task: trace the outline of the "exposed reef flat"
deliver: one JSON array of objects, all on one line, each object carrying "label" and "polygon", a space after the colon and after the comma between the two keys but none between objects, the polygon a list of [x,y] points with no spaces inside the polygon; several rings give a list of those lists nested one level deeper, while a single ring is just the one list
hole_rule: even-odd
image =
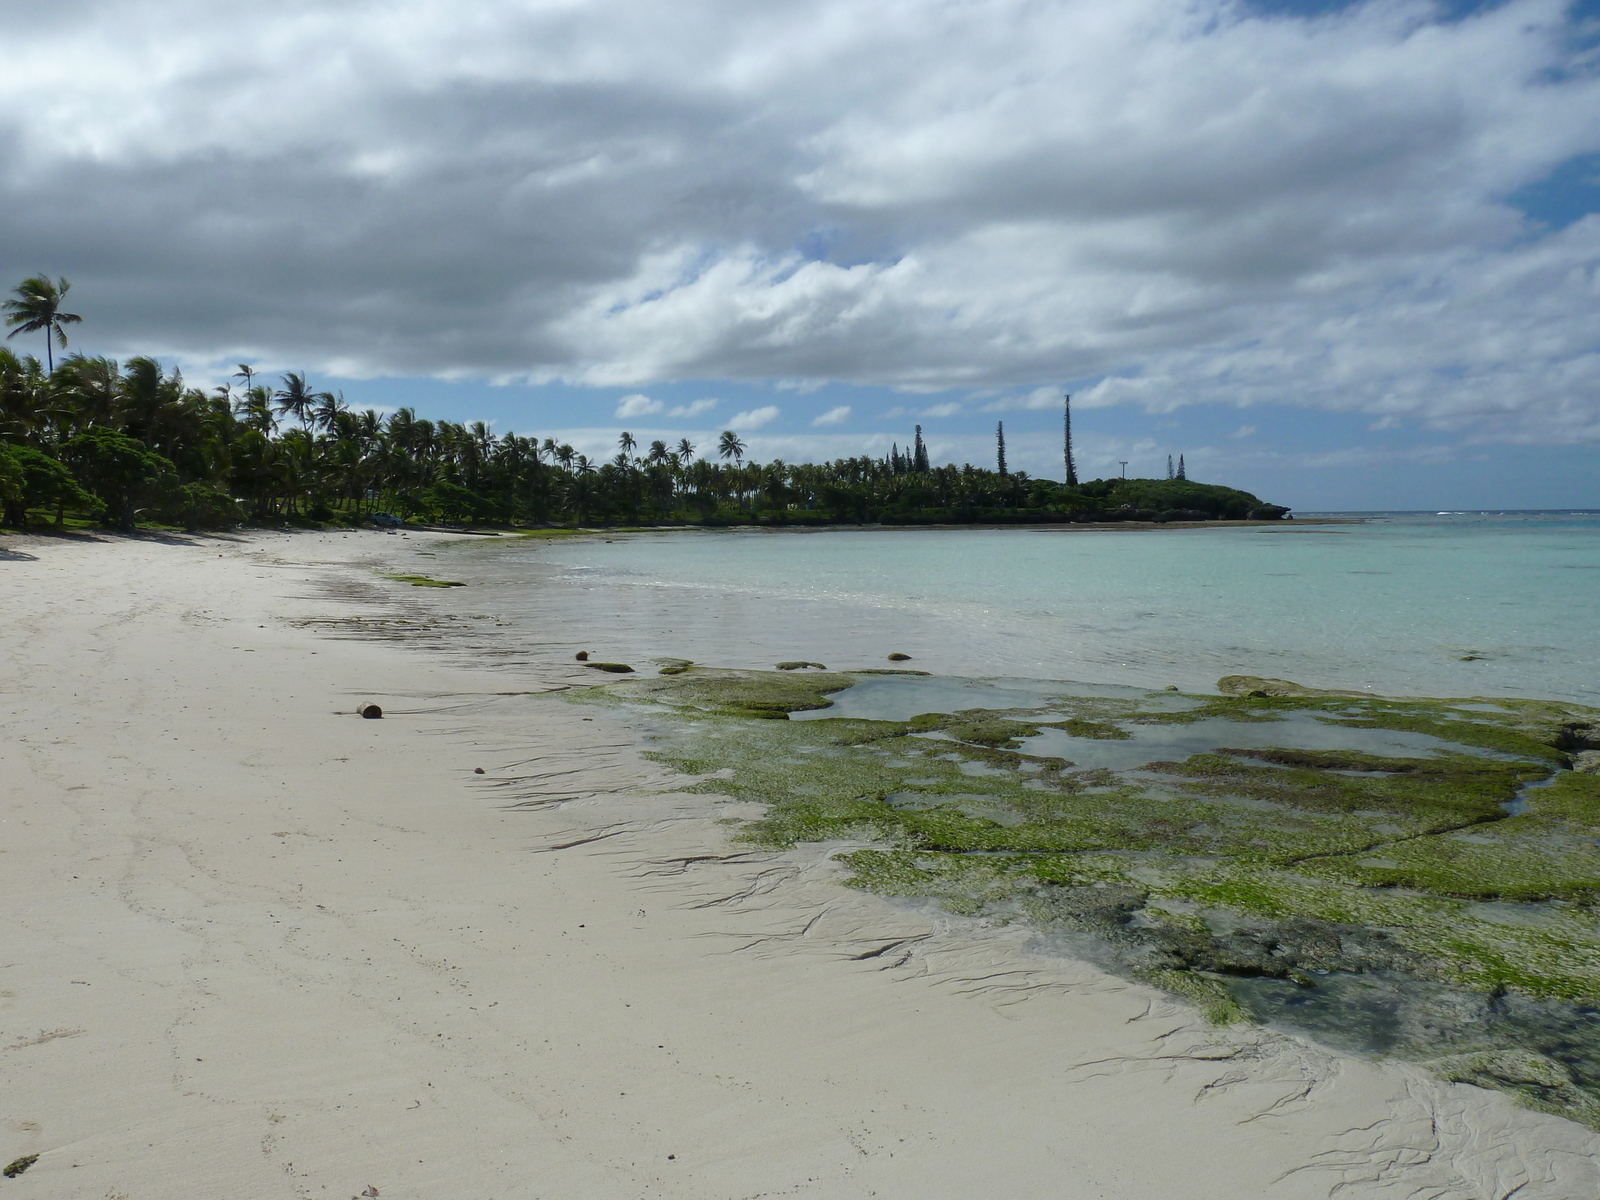
[{"label": "exposed reef flat", "polygon": [[1030,926],[1048,944],[1189,998],[1219,1024],[1254,1018],[1298,1028],[1342,1048],[1421,1060],[1442,1076],[1510,1092],[1529,1105],[1600,1126],[1600,776],[1581,770],[1600,741],[1600,711],[1568,703],[1507,699],[1398,699],[1304,687],[1287,681],[1231,675],[1213,696],[1059,684],[1005,685],[848,672],[748,672],[698,668],[604,688],[587,699],[675,713],[677,720],[655,721],[654,756],[687,773],[718,776],[701,787],[767,806],[741,836],[771,848],[842,839],[870,844],[841,855],[855,886],[888,895],[931,898],[952,912]]}]

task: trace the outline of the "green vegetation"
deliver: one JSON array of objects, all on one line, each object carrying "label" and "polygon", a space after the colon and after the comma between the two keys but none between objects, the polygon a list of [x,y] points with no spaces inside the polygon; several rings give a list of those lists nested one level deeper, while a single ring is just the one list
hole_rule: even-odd
[{"label": "green vegetation", "polygon": [[288,373],[271,387],[246,363],[228,382],[209,391],[189,387],[179,373],[143,355],[120,363],[74,353],[55,367],[52,346],[66,347],[64,326],[80,319],[59,309],[69,284],[39,276],[23,282],[5,304],[14,333],[46,333],[47,362],[0,347],[0,497],[5,523],[102,521],[126,529],[142,523],[213,529],[247,520],[266,523],[354,523],[374,517],[508,525],[776,525],[1094,522],[1278,518],[1288,511],[1233,489],[1181,480],[1104,480],[1058,483],[1011,470],[931,464],[918,429],[913,450],[820,463],[751,462],[737,433],[723,432],[711,457],[701,457],[687,439],[641,447],[625,432],[611,461],[595,461],[556,441],[425,419],[405,408],[389,416],[349,408],[342,395],[315,389],[304,373]]},{"label": "green vegetation", "polygon": [[[785,719],[791,712],[815,712],[864,674],[744,672],[695,668],[603,689],[585,699],[675,712],[652,753],[689,774],[718,776],[696,787],[767,806],[742,836],[773,848],[848,838],[871,846],[841,855],[857,888],[934,898],[953,912],[1092,936],[1127,973],[1190,999],[1219,1022],[1251,1013],[1310,1023],[1312,1030],[1439,1064],[1442,1074],[1508,1090],[1531,1103],[1589,1121],[1600,1111],[1600,1038],[1581,1014],[1600,999],[1600,776],[1568,770],[1576,730],[1592,731],[1597,713],[1575,705],[1523,701],[1407,700],[1230,682],[1231,695],[1074,695],[1069,686],[1034,709],[928,712],[907,720]],[[1369,1009],[1333,999],[1349,979],[1382,993],[1402,1016],[1403,1035],[1362,1033]],[[1203,733],[1215,742],[1201,752],[1162,755],[1162,747]],[[1094,766],[1111,748],[1133,767]],[[1428,1019],[1439,1003],[1474,1015]],[[1289,993],[1311,997],[1310,1007],[1285,1007]]]},{"label": "green vegetation", "polygon": [[425,575],[401,574],[388,574],[385,578],[419,587],[442,588],[453,588],[466,586],[463,582],[435,579]]}]

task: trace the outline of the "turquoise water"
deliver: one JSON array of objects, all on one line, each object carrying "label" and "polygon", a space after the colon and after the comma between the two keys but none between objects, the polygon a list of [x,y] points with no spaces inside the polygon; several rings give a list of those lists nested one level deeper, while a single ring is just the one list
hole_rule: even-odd
[{"label": "turquoise water", "polygon": [[1208,688],[1223,674],[1248,673],[1389,694],[1523,696],[1600,702],[1600,513],[1514,514],[1388,515],[1359,523],[1112,532],[1025,530],[674,531],[557,542],[496,542],[466,547],[483,599],[558,643],[628,662],[671,654],[717,665],[767,667],[783,659],[815,660],[836,668],[883,666],[890,651],[911,654],[910,665],[942,675],[1076,680],[1142,687]]}]

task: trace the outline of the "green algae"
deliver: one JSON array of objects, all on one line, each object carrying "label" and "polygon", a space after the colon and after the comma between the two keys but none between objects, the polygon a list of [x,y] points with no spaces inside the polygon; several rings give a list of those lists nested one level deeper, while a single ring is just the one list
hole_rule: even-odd
[{"label": "green algae", "polygon": [[435,579],[424,575],[402,574],[388,574],[386,578],[418,587],[445,588],[466,587],[465,583],[454,581]]},{"label": "green algae", "polygon": [[[1275,685],[1222,696],[1048,696],[1037,709],[967,709],[898,721],[826,717],[830,698],[860,674],[720,671],[696,666],[670,678],[631,680],[585,698],[675,714],[657,728],[651,755],[690,774],[719,776],[692,786],[765,806],[738,836],[771,847],[849,839],[870,845],[839,855],[854,886],[886,895],[932,899],[953,913],[1024,923],[1044,935],[1091,939],[1115,969],[1186,998],[1221,1024],[1240,1019],[1275,986],[1319,996],[1340,979],[1367,978],[1392,990],[1402,1008],[1423,988],[1474,998],[1517,997],[1567,1015],[1600,1006],[1600,777],[1566,770],[1573,729],[1594,724],[1595,712],[1577,706],[1512,700],[1403,700]],[[1398,1047],[1411,1057],[1454,1064],[1439,1068],[1588,1122],[1600,1112],[1600,1033],[1574,1018],[1575,1034],[1552,1048],[1521,1027],[1485,1018],[1468,1033],[1418,1035]],[[1213,749],[1120,772],[1026,752],[1027,740],[1050,728],[1085,740],[1126,740],[1139,727],[1188,727],[1205,720],[1240,728],[1282,721],[1285,746]],[[1293,746],[1294,714],[1343,738],[1348,750]],[[1412,756],[1373,753],[1374,735],[1386,731],[1438,739]],[[1364,1016],[1329,1000],[1327,1021],[1358,1025]],[[789,722],[788,713],[821,710],[823,716]]]}]

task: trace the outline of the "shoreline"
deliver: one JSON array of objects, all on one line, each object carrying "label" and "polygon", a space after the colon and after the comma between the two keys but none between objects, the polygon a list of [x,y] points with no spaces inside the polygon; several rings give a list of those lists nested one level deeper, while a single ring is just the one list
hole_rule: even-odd
[{"label": "shoreline", "polygon": [[[270,1196],[377,1187],[383,1196],[807,1196],[1217,1197],[1433,1194],[1554,1200],[1597,1189],[1594,1134],[1474,1088],[1440,1084],[1407,1067],[1341,1057],[1269,1030],[1211,1030],[1193,1010],[1080,963],[1031,955],[1024,930],[981,927],[841,887],[831,845],[771,853],[729,841],[724,818],[750,815],[642,758],[637,737],[594,705],[566,705],[549,692],[603,681],[574,663],[460,664],[454,643],[406,625],[406,591],[374,573],[400,566],[397,537],[332,531],[216,538],[9,539],[0,574],[7,605],[4,770],[8,781],[0,859],[13,921],[0,931],[0,1158],[42,1155],[20,1180],[40,1194],[164,1196],[208,1190]],[[348,621],[391,622],[391,643],[349,634]],[[384,705],[381,723],[352,716],[363,698]]]}]

